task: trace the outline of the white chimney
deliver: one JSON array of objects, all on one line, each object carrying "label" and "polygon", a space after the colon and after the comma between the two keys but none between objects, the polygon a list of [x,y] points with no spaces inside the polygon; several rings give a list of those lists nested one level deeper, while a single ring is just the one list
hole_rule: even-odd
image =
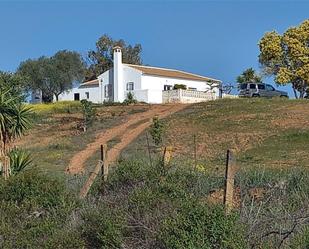
[{"label": "white chimney", "polygon": [[113,48],[113,60],[114,80],[114,87],[113,85],[114,91],[114,102],[122,102],[125,100],[124,91],[123,73],[122,56],[121,47],[117,46]]}]

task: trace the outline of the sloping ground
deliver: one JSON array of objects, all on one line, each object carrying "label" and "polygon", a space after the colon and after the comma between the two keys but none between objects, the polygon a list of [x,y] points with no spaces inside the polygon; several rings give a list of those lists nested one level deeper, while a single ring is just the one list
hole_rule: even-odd
[{"label": "sloping ground", "polygon": [[126,122],[130,116],[134,116],[150,110],[152,106],[148,105],[122,106],[100,106],[96,108],[97,116],[95,121],[85,134],[78,128],[78,124],[82,121],[82,116],[79,107],[71,108],[72,103],[61,103],[56,105],[62,108],[55,109],[53,104],[47,105],[33,105],[34,110],[37,114],[35,122],[35,126],[31,130],[28,135],[15,143],[16,146],[24,148],[30,151],[32,155],[35,164],[39,170],[62,176],[70,161],[73,155],[86,148],[87,144],[93,142],[99,133]]},{"label": "sloping ground", "polygon": [[115,161],[121,150],[125,148],[128,145],[151,124],[151,117],[157,116],[163,118],[184,108],[186,105],[176,104],[178,105],[157,105],[153,106],[147,111],[142,113],[138,113],[130,116],[121,124],[110,129],[105,130],[98,134],[93,142],[89,143],[85,149],[75,154],[72,158],[67,168],[67,173],[74,174],[83,173],[85,169],[84,165],[87,160],[97,151],[101,144],[106,144],[111,140],[116,137],[121,141],[115,145],[108,151],[107,158],[110,163]]},{"label": "sloping ground", "polygon": [[[194,155],[194,150],[195,146],[198,162],[206,167],[224,165],[225,154],[227,149],[231,149],[235,151],[237,155],[239,163],[245,167],[253,166],[264,167],[309,166],[309,101],[305,100],[286,100],[274,99],[270,100],[264,99],[237,99],[235,100],[221,100],[212,102],[196,104],[189,107],[185,110],[174,115],[166,124],[168,131],[166,134],[166,141],[175,147],[176,151],[176,156],[180,158],[193,159]],[[196,137],[196,142],[194,146],[194,134]]]}]

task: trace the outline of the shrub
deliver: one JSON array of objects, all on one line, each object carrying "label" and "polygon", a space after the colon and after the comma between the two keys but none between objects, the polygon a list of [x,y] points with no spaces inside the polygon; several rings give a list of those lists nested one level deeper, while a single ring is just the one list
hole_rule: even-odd
[{"label": "shrub", "polygon": [[91,101],[88,101],[84,99],[85,100],[81,100],[82,110],[84,122],[84,128],[86,132],[87,127],[94,121],[96,113]]},{"label": "shrub", "polygon": [[117,210],[113,210],[105,206],[106,207],[99,207],[93,208],[89,210],[82,214],[82,218],[84,222],[81,228],[82,230],[82,236],[86,242],[89,248],[121,248],[122,243],[123,239],[123,231],[124,223],[123,214]]},{"label": "shrub", "polygon": [[[3,248],[44,248],[49,238],[52,238],[54,234],[62,230],[68,217],[77,206],[78,202],[72,194],[67,192],[63,184],[59,181],[34,171],[24,171],[17,175],[13,176],[6,181],[0,179],[0,215],[1,219],[0,226],[0,233],[3,237],[3,243],[0,247]],[[68,245],[64,248],[70,248]],[[56,247],[54,243],[54,248]]]},{"label": "shrub", "polygon": [[150,181],[152,181],[158,179],[158,173],[155,169],[150,167],[149,165],[139,161],[123,161],[122,163],[118,164],[116,169],[115,170],[110,176],[108,186],[112,189],[118,189],[131,187],[141,182]]},{"label": "shrub", "polygon": [[243,248],[247,248],[243,237],[242,228],[237,223],[237,216],[235,215],[226,216],[222,207],[220,206],[208,206],[198,203],[193,200],[187,199],[189,200],[184,201],[182,206],[177,210],[173,216],[166,218],[163,222],[159,236],[159,240],[164,248],[171,248],[178,249],[187,248],[191,249],[230,248],[238,249]]},{"label": "shrub", "polygon": [[124,99],[124,104],[128,105],[131,104],[136,104],[137,102],[137,100],[135,98],[133,93],[132,92],[128,92],[125,101]]},{"label": "shrub", "polygon": [[160,119],[157,116],[153,118],[153,120],[152,124],[150,128],[150,133],[152,137],[154,143],[158,146],[161,144],[162,144],[164,128],[164,126]]},{"label": "shrub", "polygon": [[174,90],[181,89],[186,90],[187,88],[187,86],[183,84],[175,84],[173,87]]},{"label": "shrub", "polygon": [[302,231],[293,238],[290,247],[291,249],[308,248],[309,248],[309,226],[307,225]]}]

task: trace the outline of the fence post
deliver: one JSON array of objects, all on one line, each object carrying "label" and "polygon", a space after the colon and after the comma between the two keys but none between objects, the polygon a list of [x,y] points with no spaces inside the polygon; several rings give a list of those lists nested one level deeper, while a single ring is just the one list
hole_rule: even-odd
[{"label": "fence post", "polygon": [[163,157],[162,162],[163,160],[163,167],[165,167],[170,161],[171,160],[173,147],[171,146],[167,146],[165,147],[164,148]]},{"label": "fence post", "polygon": [[105,145],[101,145],[101,156],[102,168],[103,180],[106,181],[108,176],[109,168],[108,162],[107,159],[107,144],[103,144]]},{"label": "fence post", "polygon": [[226,214],[228,214],[232,211],[233,207],[234,184],[234,180],[236,171],[236,159],[232,151],[228,150],[227,151],[226,165],[225,180],[224,196],[224,200],[225,210]]},{"label": "fence post", "polygon": [[194,158],[195,170],[197,167],[197,149],[196,138],[196,134],[193,135],[194,149]]},{"label": "fence post", "polygon": [[151,168],[152,166],[152,160],[150,146],[148,134],[148,132],[146,132],[146,137],[147,145],[148,153],[150,164]]}]

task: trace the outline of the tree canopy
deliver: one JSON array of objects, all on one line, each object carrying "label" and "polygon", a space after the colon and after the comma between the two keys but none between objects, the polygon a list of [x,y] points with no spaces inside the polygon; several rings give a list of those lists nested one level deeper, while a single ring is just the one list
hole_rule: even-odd
[{"label": "tree canopy", "polygon": [[238,84],[245,83],[261,83],[262,81],[262,77],[257,74],[253,68],[249,68],[245,70],[244,70],[242,74],[238,76],[236,80]]},{"label": "tree canopy", "polygon": [[275,80],[277,84],[285,85],[291,83],[294,91],[294,93],[296,98],[303,98],[308,87],[309,83],[309,18],[299,25],[300,26],[290,28],[282,35],[274,31],[266,33],[260,41],[259,44],[260,51],[259,60],[266,74],[275,76]]},{"label": "tree canopy", "polygon": [[120,39],[121,40],[114,40],[106,34],[99,38],[99,39],[96,43],[96,49],[88,52],[87,61],[89,62],[89,66],[86,73],[86,80],[90,80],[94,79],[99,75],[113,67],[113,47],[118,46],[122,47],[122,58],[124,63],[141,65],[142,63],[141,56],[142,48],[140,44],[135,44],[134,46],[127,44],[124,40]]},{"label": "tree canopy", "polygon": [[54,95],[57,101],[60,94],[72,88],[74,81],[81,81],[84,79],[84,75],[86,66],[81,57],[77,52],[63,50],[58,52],[51,57],[41,57],[37,59],[30,59],[25,61],[21,63],[18,69],[18,73],[23,76],[27,78],[26,84],[28,89],[35,90],[41,90],[42,92],[43,101],[48,102],[52,101]]},{"label": "tree canopy", "polygon": [[7,92],[7,95],[9,95],[14,98],[18,98],[20,100],[25,100],[25,92],[26,92],[24,87],[25,83],[25,78],[17,74],[8,72],[4,72],[0,71],[0,92]]}]

